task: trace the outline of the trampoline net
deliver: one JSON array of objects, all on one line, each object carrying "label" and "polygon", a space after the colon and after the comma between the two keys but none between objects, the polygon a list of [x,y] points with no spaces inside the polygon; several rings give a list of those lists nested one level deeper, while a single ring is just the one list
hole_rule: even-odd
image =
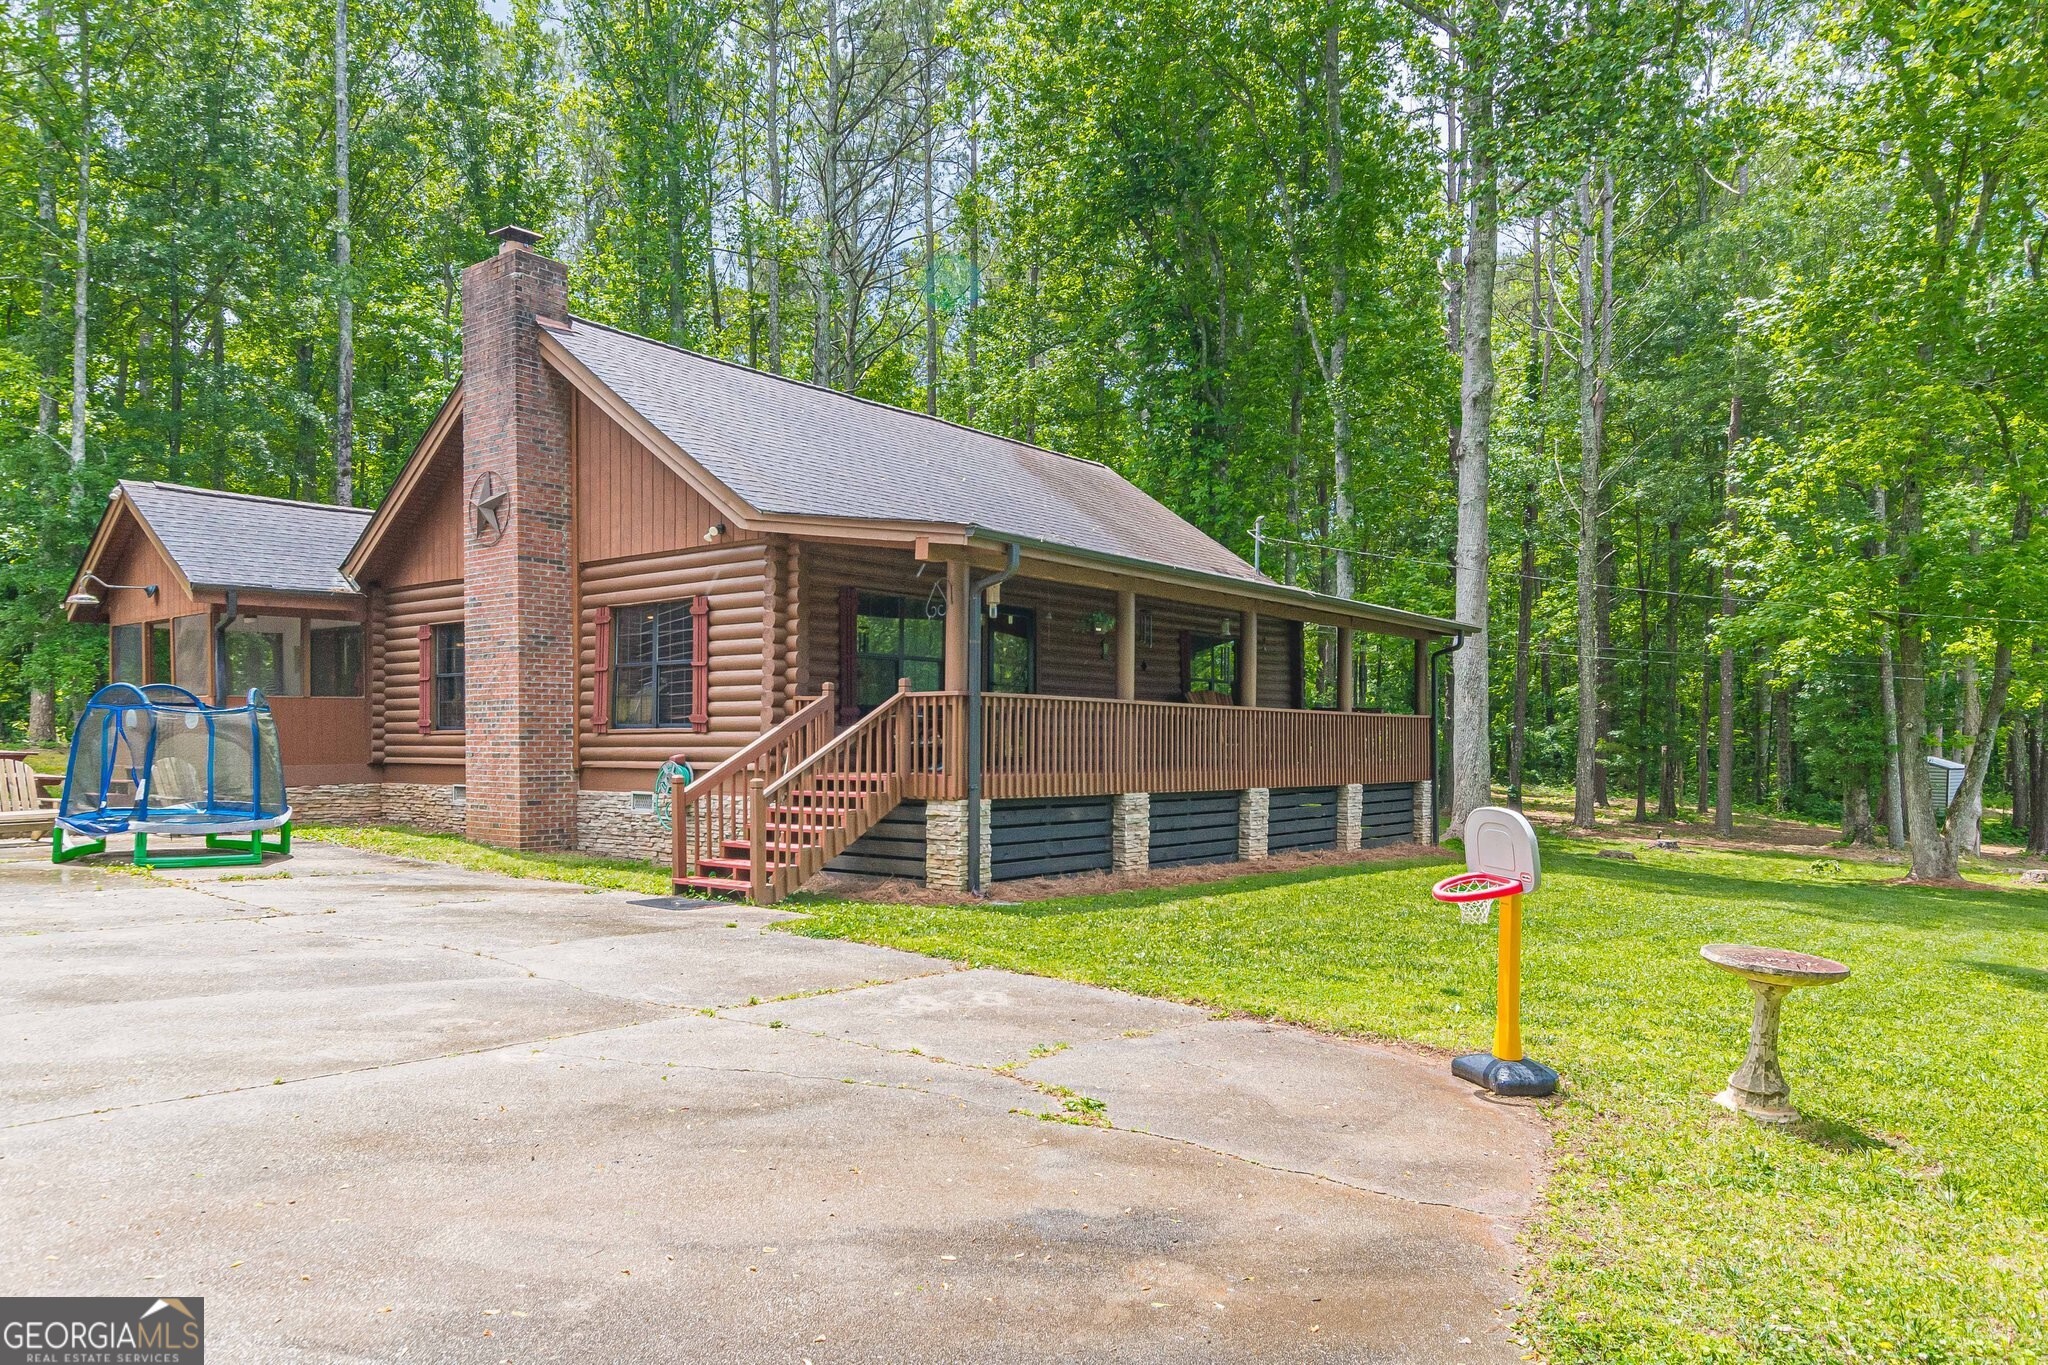
[{"label": "trampoline net", "polygon": [[230,832],[279,823],[288,815],[275,723],[266,703],[253,691],[246,706],[212,709],[179,688],[113,686],[95,696],[76,730],[61,816],[80,831],[162,830],[195,833]]}]

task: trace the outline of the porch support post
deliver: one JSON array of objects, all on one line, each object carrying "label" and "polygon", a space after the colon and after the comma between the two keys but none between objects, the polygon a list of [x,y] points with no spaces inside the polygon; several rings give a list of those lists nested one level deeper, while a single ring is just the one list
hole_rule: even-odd
[{"label": "porch support post", "polygon": [[1112,870],[1119,873],[1144,872],[1150,867],[1150,792],[1119,793],[1112,797]]},{"label": "porch support post", "polygon": [[1252,788],[1240,792],[1237,857],[1241,861],[1265,859],[1269,853],[1270,809],[1270,788]]},{"label": "porch support post", "polygon": [[1358,851],[1363,845],[1363,784],[1346,784],[1338,788],[1336,843],[1338,850],[1346,852]]},{"label": "porch support post", "polygon": [[1350,712],[1355,710],[1356,695],[1355,633],[1351,627],[1338,627],[1337,634],[1338,672],[1337,681],[1337,709],[1341,712]]},{"label": "porch support post", "polygon": [[1116,619],[1116,696],[1123,701],[1135,699],[1137,628],[1137,593],[1127,589],[1119,592]]},{"label": "porch support post", "polygon": [[969,616],[968,601],[970,590],[968,581],[971,567],[965,559],[946,562],[948,608],[944,623],[944,690],[957,693],[967,691],[967,635]]},{"label": "porch support post", "polygon": [[1248,707],[1258,707],[1258,645],[1259,615],[1255,608],[1247,608],[1242,611],[1241,640],[1238,652],[1239,672],[1239,704]]}]

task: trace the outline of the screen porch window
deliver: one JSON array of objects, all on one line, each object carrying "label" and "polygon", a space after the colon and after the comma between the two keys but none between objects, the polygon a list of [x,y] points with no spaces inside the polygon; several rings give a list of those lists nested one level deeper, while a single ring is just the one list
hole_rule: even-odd
[{"label": "screen porch window", "polygon": [[209,618],[204,612],[176,617],[172,623],[174,668],[172,681],[202,697],[210,696],[212,684],[209,667]]},{"label": "screen porch window", "polygon": [[654,604],[615,606],[610,610],[611,664],[609,726],[616,728],[691,729],[695,699],[695,638],[693,601],[688,599]]},{"label": "screen porch window", "polygon": [[854,622],[855,656],[854,701],[862,712],[882,703],[896,692],[898,679],[907,679],[913,691],[939,691],[944,680],[944,611],[933,616],[923,600],[894,595],[860,593]]},{"label": "screen porch window", "polygon": [[431,640],[432,682],[432,729],[444,731],[460,731],[465,726],[465,656],[464,627],[458,623],[433,626]]},{"label": "screen porch window", "polygon": [[1192,634],[1186,637],[1186,691],[1190,701],[1227,703],[1235,699],[1237,683],[1237,652],[1235,638]]},{"label": "screen porch window", "polygon": [[110,681],[140,684],[146,682],[143,629],[140,624],[127,624],[110,627]]},{"label": "screen porch window", "polygon": [[230,697],[243,695],[252,688],[260,689],[266,696],[301,696],[305,694],[305,656],[304,623],[302,618],[270,615],[240,615],[222,632]]},{"label": "screen porch window", "polygon": [[172,627],[169,621],[152,622],[148,627],[149,655],[149,680],[153,683],[172,683],[173,679]]}]

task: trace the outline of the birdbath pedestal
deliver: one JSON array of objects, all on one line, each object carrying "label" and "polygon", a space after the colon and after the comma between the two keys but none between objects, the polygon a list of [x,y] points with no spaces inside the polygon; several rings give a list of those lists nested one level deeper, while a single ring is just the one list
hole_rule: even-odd
[{"label": "birdbath pedestal", "polygon": [[1790,1090],[1778,1063],[1778,1040],[1781,1005],[1786,995],[1798,987],[1829,984],[1849,977],[1850,969],[1842,963],[1822,957],[1785,950],[1730,944],[1711,944],[1700,949],[1703,959],[1750,982],[1754,1004],[1748,1053],[1714,1102],[1762,1122],[1790,1124],[1800,1117],[1790,1102]]}]

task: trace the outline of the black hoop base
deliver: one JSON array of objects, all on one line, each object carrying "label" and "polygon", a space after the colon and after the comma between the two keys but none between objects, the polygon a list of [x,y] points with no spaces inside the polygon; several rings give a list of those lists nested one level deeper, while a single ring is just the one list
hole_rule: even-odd
[{"label": "black hoop base", "polygon": [[1452,1069],[1455,1076],[1498,1095],[1509,1097],[1544,1097],[1556,1093],[1559,1078],[1554,1070],[1531,1060],[1504,1061],[1487,1052],[1461,1055],[1453,1060]]}]

